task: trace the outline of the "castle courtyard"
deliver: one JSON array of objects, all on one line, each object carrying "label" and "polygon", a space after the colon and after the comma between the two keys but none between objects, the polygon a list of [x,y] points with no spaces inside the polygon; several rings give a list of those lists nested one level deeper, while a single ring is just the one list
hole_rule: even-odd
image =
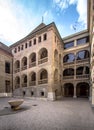
[{"label": "castle courtyard", "polygon": [[11,110],[11,109],[8,103],[9,99],[10,100],[14,98],[0,98],[0,130],[94,130],[94,108],[92,108],[89,100],[85,98],[84,99],[76,98],[78,99],[68,98],[62,98],[62,100],[58,100],[53,102],[49,101],[36,99],[24,98],[24,103],[20,106],[20,110],[15,111]]}]

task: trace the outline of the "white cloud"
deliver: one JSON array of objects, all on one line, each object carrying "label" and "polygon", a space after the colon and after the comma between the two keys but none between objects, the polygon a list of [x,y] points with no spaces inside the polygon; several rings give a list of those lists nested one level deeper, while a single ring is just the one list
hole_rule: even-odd
[{"label": "white cloud", "polygon": [[[74,5],[75,3],[76,7],[76,11],[77,11],[79,16],[77,20],[77,21],[79,24],[81,28],[82,26],[82,30],[83,29],[87,27],[87,0],[53,0],[53,1],[55,5],[55,7],[58,7],[63,11],[69,7],[70,5]],[[72,29],[72,26],[71,27]]]},{"label": "white cloud", "polygon": [[32,15],[34,14],[30,14],[27,12],[26,11],[22,5],[19,5],[15,3],[12,3],[17,1],[7,0],[0,0],[0,40],[1,42],[8,41],[5,43],[9,43],[11,44],[19,40],[28,34],[28,32],[32,31],[30,29],[35,27],[37,25],[38,17],[37,18]]}]

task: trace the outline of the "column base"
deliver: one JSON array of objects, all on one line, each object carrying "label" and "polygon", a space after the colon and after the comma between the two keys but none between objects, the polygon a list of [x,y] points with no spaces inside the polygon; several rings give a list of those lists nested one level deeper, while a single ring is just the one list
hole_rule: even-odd
[{"label": "column base", "polygon": [[48,92],[48,98],[46,99],[53,101],[55,100],[55,92]]},{"label": "column base", "polygon": [[73,98],[77,98],[77,96],[73,96]]}]

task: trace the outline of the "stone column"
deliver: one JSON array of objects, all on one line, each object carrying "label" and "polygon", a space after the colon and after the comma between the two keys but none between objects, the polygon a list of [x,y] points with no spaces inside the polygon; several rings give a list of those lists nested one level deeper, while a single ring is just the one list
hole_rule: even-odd
[{"label": "stone column", "polygon": [[74,86],[74,94],[73,98],[77,98],[76,91],[76,86]]}]

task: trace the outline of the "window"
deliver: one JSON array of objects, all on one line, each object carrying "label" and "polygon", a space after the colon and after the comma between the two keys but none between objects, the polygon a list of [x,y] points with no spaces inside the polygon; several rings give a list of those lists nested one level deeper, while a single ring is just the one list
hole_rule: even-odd
[{"label": "window", "polygon": [[36,40],[35,38],[33,42],[34,44],[35,46],[36,44]]},{"label": "window", "polygon": [[15,48],[14,51],[14,53],[17,53],[17,48]]},{"label": "window", "polygon": [[32,46],[32,42],[30,40],[29,43],[29,47]]},{"label": "window", "polygon": [[10,73],[10,63],[9,62],[5,62],[5,73]]},{"label": "window", "polygon": [[22,51],[24,46],[24,45],[22,45],[21,48]]},{"label": "window", "polygon": [[41,95],[42,96],[44,96],[44,92],[42,90]]},{"label": "window", "polygon": [[74,41],[69,42],[64,44],[64,49],[70,48],[74,46]]},{"label": "window", "polygon": [[27,48],[27,43],[25,43],[25,48]]},{"label": "window", "polygon": [[20,46],[18,46],[18,51],[20,51]]},{"label": "window", "polygon": [[65,55],[63,59],[64,64],[66,62],[70,63],[68,62],[72,62],[76,59],[75,58],[74,54],[70,53],[70,54]]},{"label": "window", "polygon": [[32,92],[31,90],[31,96],[35,95],[34,94],[33,90]]},{"label": "window", "polygon": [[89,42],[89,37],[85,37],[77,40],[77,45],[84,44],[88,42]]},{"label": "window", "polygon": [[44,34],[43,36],[43,40],[47,40],[47,34]]},{"label": "window", "polygon": [[39,36],[38,41],[40,44],[41,40],[41,36]]},{"label": "window", "polygon": [[10,91],[10,81],[6,80],[5,83],[5,90],[8,94]]}]

